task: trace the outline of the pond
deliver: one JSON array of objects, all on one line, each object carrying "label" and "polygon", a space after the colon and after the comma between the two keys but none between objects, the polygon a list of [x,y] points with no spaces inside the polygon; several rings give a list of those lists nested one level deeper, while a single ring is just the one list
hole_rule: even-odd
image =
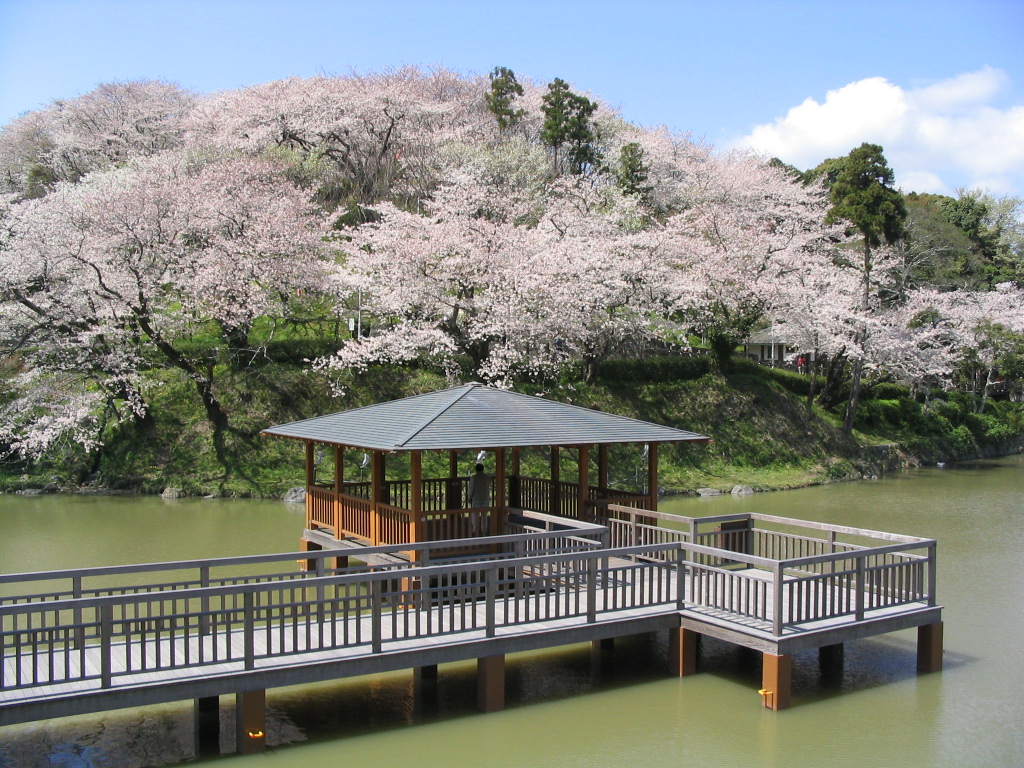
[{"label": "pond", "polygon": [[[904,472],[878,480],[740,497],[666,499],[660,509],[692,516],[749,510],[938,539],[938,599],[945,607],[945,671],[918,677],[914,630],[848,643],[841,668],[820,669],[816,651],[795,657],[792,709],[774,713],[759,706],[760,664],[757,654],[709,639],[704,643],[699,674],[683,679],[668,677],[666,637],[642,636],[617,641],[614,649],[597,652],[584,644],[507,658],[507,710],[483,716],[475,710],[475,663],[441,665],[437,682],[415,694],[411,671],[268,691],[268,754],[243,759],[288,768],[324,764],[391,765],[410,758],[419,766],[587,766],[617,764],[673,768],[684,763],[717,766],[1007,766],[1024,765],[1024,520],[1020,502],[1024,488],[1024,459],[1019,457]],[[106,497],[0,496],[0,572],[289,551],[296,549],[304,518],[301,508],[274,502]],[[174,704],[0,728],[0,768],[152,767],[193,760],[191,701]],[[194,762],[215,765],[231,758],[225,755]],[[221,709],[231,718],[229,696]]]}]

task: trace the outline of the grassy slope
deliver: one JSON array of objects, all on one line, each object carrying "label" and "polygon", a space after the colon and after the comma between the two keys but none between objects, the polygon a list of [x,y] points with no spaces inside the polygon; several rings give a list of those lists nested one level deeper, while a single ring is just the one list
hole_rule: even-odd
[{"label": "grassy slope", "polygon": [[[82,484],[153,493],[171,485],[195,495],[274,496],[304,481],[301,443],[258,437],[259,429],[275,424],[442,388],[449,385],[441,376],[421,371],[381,369],[359,376],[343,398],[332,398],[325,380],[292,365],[270,364],[247,371],[225,374],[219,393],[231,416],[233,429],[227,440],[230,460],[228,471],[218,464],[212,447],[211,434],[191,385],[171,373],[150,395],[151,411],[148,421],[109,433],[100,459],[65,453],[31,467],[0,466],[0,486],[9,491],[54,482],[63,488]],[[669,490],[692,490],[703,486],[726,490],[736,483],[762,488],[784,488],[875,473],[887,467],[871,462],[871,444],[899,441],[931,451],[929,458],[954,458],[978,447],[960,431],[958,446],[935,434],[932,422],[921,418],[914,403],[890,410],[919,414],[894,426],[886,422],[884,409],[872,409],[871,432],[858,433],[856,441],[842,438],[836,416],[807,408],[806,399],[785,388],[794,384],[786,376],[753,367],[726,378],[713,372],[694,379],[656,382],[604,381],[594,385],[573,384],[547,388],[548,397],[707,434],[713,438],[711,446],[666,446],[661,453],[661,485]],[[522,391],[536,394],[537,386],[525,386]]]}]

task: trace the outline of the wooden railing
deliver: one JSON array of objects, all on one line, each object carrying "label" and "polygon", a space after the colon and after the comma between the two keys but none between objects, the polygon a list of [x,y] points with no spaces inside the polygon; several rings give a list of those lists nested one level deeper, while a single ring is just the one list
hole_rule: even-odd
[{"label": "wooden railing", "polygon": [[306,503],[307,517],[307,528],[323,528],[330,529],[337,539],[339,536],[339,531],[335,513],[335,507],[338,496],[334,491],[315,486],[307,489],[307,499]]},{"label": "wooden railing", "polygon": [[341,494],[338,500],[339,515],[340,519],[337,526],[341,535],[336,534],[334,538],[349,537],[357,537],[371,542],[373,536],[372,507],[371,502],[367,499]]},{"label": "wooden railing", "polygon": [[[407,568],[409,579],[394,571],[374,571],[285,581],[55,601],[49,604],[0,605],[0,642],[4,663],[0,665],[0,690],[91,681],[104,690],[133,675],[221,665],[252,671],[260,661],[310,652],[364,647],[377,654],[406,641],[480,631],[482,637],[494,637],[500,629],[567,618],[593,624],[602,613],[661,606],[676,607],[676,583],[670,569],[609,559],[606,549],[508,559]],[[638,553],[624,550],[624,559]]]},{"label": "wooden railing", "polygon": [[[488,513],[463,509],[467,478],[425,478],[421,485],[422,529],[418,534],[413,531],[411,518],[408,514],[411,507],[411,481],[389,481],[383,484],[383,500],[377,503],[377,520],[372,513],[371,484],[367,482],[345,482],[339,494],[332,486],[318,485],[307,488],[307,528],[328,531],[334,538],[353,537],[373,543],[396,543],[435,536],[433,530],[449,529],[456,536],[474,535],[473,521]],[[628,491],[591,487],[584,515],[579,514],[578,486],[574,483],[564,482],[554,483],[546,479],[510,475],[508,497],[518,503],[509,503],[513,507],[531,509],[572,519],[583,519],[602,524],[608,516],[607,507],[611,504],[641,507],[648,498]],[[491,533],[495,530],[486,521],[478,527],[482,533]],[[496,502],[498,495],[492,478],[491,501]],[[402,519],[409,525],[403,534],[400,529]],[[553,494],[557,494],[552,511]]]},{"label": "wooden railing", "polygon": [[[372,567],[360,564],[337,569],[330,565],[336,557],[347,559],[353,555],[352,549],[336,549],[179,561],[9,574],[0,574],[0,606],[31,603],[50,603],[63,600],[157,592],[161,593],[204,587],[263,583],[362,571]],[[521,556],[524,552],[553,553],[600,548],[600,537],[589,538],[567,535],[558,531],[534,531],[487,537],[489,553],[481,559]],[[362,547],[358,553],[362,557],[417,552],[419,562],[442,561],[452,548],[480,544],[476,538],[452,541],[433,541]],[[376,564],[371,570],[387,570],[386,566]],[[398,562],[395,567],[408,567]]]},{"label": "wooden railing", "polygon": [[[21,593],[0,600],[0,689],[97,680],[100,687],[113,687],[116,677],[225,663],[252,670],[259,660],[315,651],[365,646],[378,653],[396,641],[480,631],[491,638],[500,628],[564,618],[590,623],[609,611],[650,607],[701,614],[780,636],[801,626],[828,620],[857,621],[905,606],[935,607],[935,541],[759,515],[686,518],[619,507],[610,534],[618,539],[672,539],[654,543],[606,548],[572,528],[528,534],[367,547],[359,555],[416,552],[413,563],[330,572],[327,558],[351,556],[349,549],[5,576],[0,576],[0,590]],[[732,544],[763,541],[762,547],[787,555],[782,559],[695,543],[698,538]],[[825,538],[779,530],[752,537],[738,523],[777,525],[825,533]],[[472,558],[438,564],[431,560],[460,548],[474,552]],[[85,586],[93,577],[133,580],[125,587]],[[238,568],[266,568],[272,564],[292,571],[238,575]],[[295,572],[297,559],[316,563],[311,572]],[[399,531],[405,510],[387,508]],[[876,546],[836,540],[840,535],[873,541]],[[486,540],[487,554],[475,548]]]},{"label": "wooden railing", "polygon": [[560,516],[591,521],[603,524],[604,519],[607,515],[606,508],[610,504],[641,507],[649,503],[649,496],[624,490],[592,486],[588,487],[588,499],[582,514],[579,508],[579,486],[573,482],[560,481],[556,483],[549,479],[529,477],[518,477],[520,500],[518,506]]}]

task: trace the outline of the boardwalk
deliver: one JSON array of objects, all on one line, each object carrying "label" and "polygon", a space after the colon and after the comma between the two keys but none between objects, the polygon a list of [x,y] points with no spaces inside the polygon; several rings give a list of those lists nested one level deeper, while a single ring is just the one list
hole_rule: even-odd
[{"label": "boardwalk", "polygon": [[[705,634],[753,648],[783,663],[797,651],[910,627],[940,627],[941,613],[934,596],[934,541],[749,515],[691,519],[621,508],[621,517],[587,539],[570,532],[533,532],[457,542],[469,555],[431,565],[430,556],[441,544],[396,547],[380,547],[76,572],[0,577],[0,585],[10,596],[1,600],[3,662],[0,671],[0,724],[190,698],[195,699],[404,668],[423,668],[462,659],[502,659],[504,654],[658,630],[672,631],[675,672],[693,672],[693,640]],[[120,588],[88,587],[88,578],[134,582]],[[934,647],[922,656],[924,667],[936,666]],[[388,564],[348,566],[348,557]],[[875,546],[841,541],[845,538],[874,539]],[[230,575],[244,569],[263,568],[258,575]],[[771,530],[801,525],[800,534]],[[296,557],[313,568],[296,572]],[[789,689],[773,707],[786,706]],[[935,646],[934,631],[921,642]],[[789,683],[773,679],[773,690]]]}]

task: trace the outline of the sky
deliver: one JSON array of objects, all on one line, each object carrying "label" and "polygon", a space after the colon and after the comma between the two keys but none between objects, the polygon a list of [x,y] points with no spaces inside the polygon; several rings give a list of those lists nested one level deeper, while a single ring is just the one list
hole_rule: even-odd
[{"label": "sky", "polygon": [[557,77],[616,108],[630,122],[689,134],[723,150],[748,147],[806,170],[867,142],[881,144],[902,190],[954,194],[961,188],[982,188],[994,194],[1024,197],[1024,0],[698,0],[51,0],[0,0],[0,126],[25,112],[91,91],[99,83],[143,79],[163,79],[204,94],[288,77],[372,72],[409,65],[446,68],[468,75],[489,73],[496,66],[510,67],[521,78],[544,84]]}]

